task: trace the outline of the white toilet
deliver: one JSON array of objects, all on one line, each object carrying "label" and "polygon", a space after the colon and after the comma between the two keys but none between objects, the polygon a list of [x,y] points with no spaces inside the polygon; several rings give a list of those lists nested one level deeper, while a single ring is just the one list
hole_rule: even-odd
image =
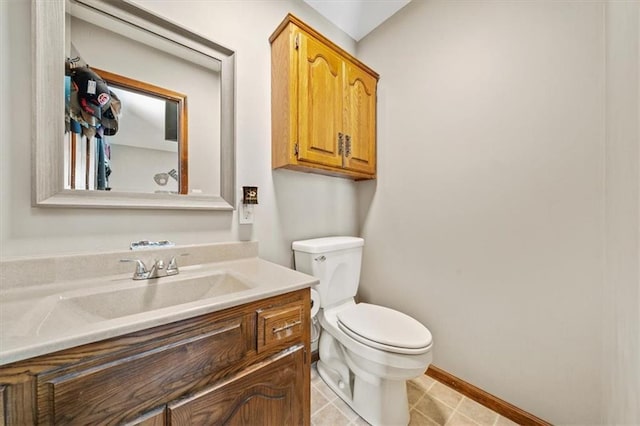
[{"label": "white toilet", "polygon": [[355,303],[354,299],[359,283],[362,254],[364,240],[356,237],[329,237],[293,242],[296,270],[318,277],[320,283],[314,288],[320,293],[320,306],[319,319],[322,329],[319,346],[319,360],[317,365],[319,373],[328,386],[357,412],[360,416],[373,425],[406,425],[409,421],[406,381],[423,374],[431,362],[432,336],[428,329],[416,320],[405,314],[385,307],[363,303]]}]

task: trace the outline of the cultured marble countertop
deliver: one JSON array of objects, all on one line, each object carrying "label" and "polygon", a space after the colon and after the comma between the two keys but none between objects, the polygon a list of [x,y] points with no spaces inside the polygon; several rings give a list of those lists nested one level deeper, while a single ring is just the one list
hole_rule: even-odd
[{"label": "cultured marble countertop", "polygon": [[[87,279],[78,279],[40,285],[3,289],[0,293],[0,366],[9,363],[185,319],[300,289],[306,288],[317,283],[316,278],[255,257],[201,264],[182,267],[178,275],[149,280],[132,280],[131,273]],[[128,294],[136,293],[150,299],[158,296],[160,286],[171,283],[188,285],[188,281],[202,280],[218,274],[225,274],[233,278],[226,284],[234,290],[224,294],[206,293],[197,300],[170,306],[155,308],[147,312],[135,313],[135,308],[128,307],[132,300],[125,300]],[[93,303],[100,313],[79,309],[73,300],[82,300],[89,304]]]}]

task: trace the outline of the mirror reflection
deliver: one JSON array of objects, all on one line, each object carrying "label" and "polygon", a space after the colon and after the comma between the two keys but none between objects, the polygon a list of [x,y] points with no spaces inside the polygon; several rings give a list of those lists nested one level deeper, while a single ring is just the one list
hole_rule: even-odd
[{"label": "mirror reflection", "polygon": [[[184,194],[188,193],[188,177],[187,100],[185,95],[106,71],[77,65],[78,61],[69,63],[67,93],[65,148],[65,188],[76,189]],[[98,100],[103,97],[103,106]]]},{"label": "mirror reflection", "polygon": [[[65,188],[77,190],[100,190],[133,193],[155,193],[203,195],[220,195],[220,64],[218,60],[167,39],[149,36],[143,29],[109,17],[102,20],[87,17],[79,10],[66,16],[67,28],[66,55],[73,69],[69,88],[78,90],[81,113],[74,116],[72,108],[65,138]],[[106,84],[106,89],[92,78],[72,76],[78,70],[91,70]],[[73,107],[73,96],[67,95],[67,99]]]}]

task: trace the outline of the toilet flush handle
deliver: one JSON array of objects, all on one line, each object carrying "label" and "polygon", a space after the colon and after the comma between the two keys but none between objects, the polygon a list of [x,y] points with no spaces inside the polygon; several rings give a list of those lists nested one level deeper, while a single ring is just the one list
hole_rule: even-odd
[{"label": "toilet flush handle", "polygon": [[315,261],[322,262],[326,260],[326,258],[323,254],[322,256],[320,256],[314,259]]}]

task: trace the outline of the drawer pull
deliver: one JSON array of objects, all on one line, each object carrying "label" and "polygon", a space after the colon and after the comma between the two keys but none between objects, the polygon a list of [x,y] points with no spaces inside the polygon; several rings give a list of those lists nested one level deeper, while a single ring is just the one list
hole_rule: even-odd
[{"label": "drawer pull", "polygon": [[297,321],[287,324],[285,322],[285,326],[275,328],[277,327],[272,328],[272,334],[276,334],[283,331],[294,327],[301,324],[302,322],[301,320],[297,320]]}]

